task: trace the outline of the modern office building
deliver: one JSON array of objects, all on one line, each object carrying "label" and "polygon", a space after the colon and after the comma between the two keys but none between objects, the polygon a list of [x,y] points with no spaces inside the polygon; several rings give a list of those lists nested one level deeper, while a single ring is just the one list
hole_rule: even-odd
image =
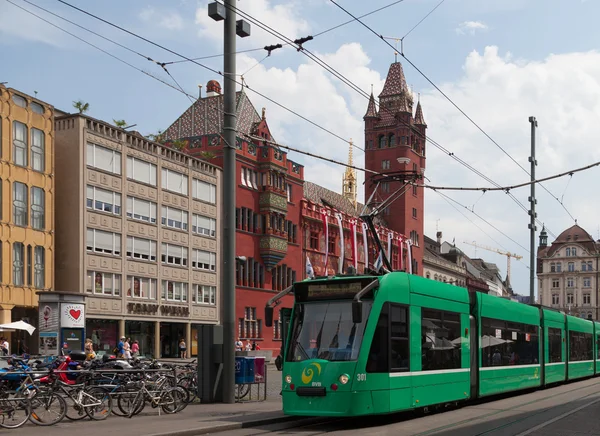
[{"label": "modern office building", "polygon": [[139,341],[141,354],[157,357],[177,357],[179,339],[185,339],[190,355],[197,354],[194,325],[220,322],[219,282],[221,170],[214,165],[151,141],[136,132],[131,132],[81,114],[57,116],[55,123],[56,129],[57,194],[56,285],[60,291],[86,294],[86,336],[92,339],[97,351],[111,351],[123,335]]}]

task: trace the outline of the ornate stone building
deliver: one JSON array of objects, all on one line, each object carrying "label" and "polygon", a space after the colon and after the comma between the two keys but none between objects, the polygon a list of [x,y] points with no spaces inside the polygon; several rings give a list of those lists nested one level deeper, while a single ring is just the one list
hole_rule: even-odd
[{"label": "ornate stone building", "polygon": [[[288,159],[287,154],[278,147],[269,129],[265,109],[259,114],[243,90],[237,92],[236,119],[237,136],[235,145],[237,150],[236,177],[238,181],[236,192],[236,313],[238,320],[238,336],[243,340],[256,340],[262,349],[279,350],[282,331],[277,309],[274,315],[275,322],[272,328],[265,327],[263,323],[264,304],[277,292],[284,289],[301,277],[305,266],[302,254],[302,235],[300,226],[301,206],[303,196],[304,170],[303,166]],[[207,86],[207,96],[197,99],[161,136],[168,146],[179,147],[188,154],[205,159],[218,166],[223,167],[223,140],[222,136],[224,99],[218,82],[212,79]],[[291,307],[291,297],[285,297],[282,306]]]},{"label": "ornate stone building", "polygon": [[589,233],[577,224],[564,231],[549,245],[547,233],[544,228],[540,233],[537,260],[538,294],[542,305],[553,307],[582,318],[599,319],[598,308],[598,276],[600,252],[600,241],[595,241]]}]

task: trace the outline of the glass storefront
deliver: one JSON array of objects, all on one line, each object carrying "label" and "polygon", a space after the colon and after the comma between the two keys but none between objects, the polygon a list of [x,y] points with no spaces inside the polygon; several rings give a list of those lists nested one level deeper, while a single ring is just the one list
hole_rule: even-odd
[{"label": "glass storefront", "polygon": [[131,338],[131,345],[133,345],[133,341],[137,340],[138,341],[140,356],[145,356],[149,358],[154,358],[154,322],[132,321],[126,321],[125,326],[126,337]]},{"label": "glass storefront", "polygon": [[164,358],[175,358],[179,357],[179,342],[182,338],[185,339],[186,324],[180,323],[167,323],[161,322],[160,329],[161,357]]},{"label": "glass storefront", "polygon": [[119,323],[117,320],[111,320],[89,319],[86,320],[86,337],[92,340],[94,350],[98,355],[111,354],[113,349],[115,348],[119,341],[118,335]]}]

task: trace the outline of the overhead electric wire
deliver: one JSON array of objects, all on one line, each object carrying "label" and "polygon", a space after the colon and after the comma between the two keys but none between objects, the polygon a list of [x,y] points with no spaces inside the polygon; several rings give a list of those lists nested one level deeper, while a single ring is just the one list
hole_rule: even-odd
[{"label": "overhead electric wire", "polygon": [[[397,0],[393,2],[388,4],[369,12],[359,16],[359,18],[363,18],[381,11],[404,1],[406,0]],[[316,37],[337,29],[351,23],[356,20],[352,19],[344,22],[322,31],[312,36]],[[192,60],[201,60],[215,58],[224,56],[224,54],[216,54],[214,55],[204,56],[200,57],[192,58]],[[262,47],[257,48],[237,51],[232,54],[239,54],[257,51],[261,51],[265,49],[266,48]],[[189,61],[186,58],[181,60],[168,62],[165,63],[166,65],[187,62]]]},{"label": "overhead electric wire", "polygon": [[[520,164],[482,128],[471,118],[449,97],[426,75],[412,62],[407,58],[403,52],[400,52],[401,56],[438,91],[460,112],[495,145],[527,174],[531,174]],[[380,38],[383,42],[396,51],[395,47],[390,44],[382,35],[378,33],[346,9],[339,4],[334,0],[329,0],[335,5],[362,25],[375,35]],[[577,221],[560,200],[544,186],[540,184],[541,187],[560,203],[563,208],[574,221]],[[535,220],[540,224],[539,220]]]},{"label": "overhead electric wire", "polygon": [[[451,202],[451,200],[455,202],[460,205],[460,206],[469,210],[471,210],[467,207],[459,203],[447,196],[444,196],[440,193],[436,191],[446,202],[476,227],[483,233],[491,239],[496,244],[501,248],[502,248],[506,251],[510,251],[491,236],[476,223],[472,220]],[[504,236],[511,240],[504,232],[498,231]],[[526,263],[522,262],[525,267],[530,270],[530,267]],[[486,223],[488,222],[484,220]]]},{"label": "overhead electric wire", "polygon": [[[177,52],[122,27],[84,10],[63,0],[57,0],[59,2],[93,18],[133,36],[170,53],[180,57],[197,65],[222,77],[226,77],[224,73],[207,66]],[[350,143],[350,141],[311,120],[260,92],[245,84],[243,84],[232,78],[231,80],[235,83],[244,87],[270,102],[302,119],[316,127],[324,131],[348,144]]]},{"label": "overhead electric wire", "polygon": [[[431,10],[416,24],[401,38],[401,42],[402,41],[411,33],[423,22],[438,8],[446,1],[442,0]],[[358,19],[362,18],[359,15]]]},{"label": "overhead electric wire", "polygon": [[466,206],[460,203],[447,195],[437,191],[436,192],[443,197],[453,202],[467,210],[472,213],[480,219],[510,240],[521,248],[528,253],[530,253],[530,251],[518,242],[503,232],[494,225],[490,223],[490,222],[486,220],[473,210],[470,209]]},{"label": "overhead electric wire", "polygon": [[183,92],[187,97],[193,97],[192,95],[152,74],[139,68],[136,66],[103,49],[77,35],[70,32],[27,9],[17,4],[10,0],[6,0],[7,2],[39,19],[84,43],[98,50],[120,62],[164,84],[179,92]]},{"label": "overhead electric wire", "polygon": [[[252,23],[285,42],[288,44],[295,44],[299,51],[301,52],[327,71],[364,97],[370,99],[369,95],[348,79],[308,50],[299,44],[267,25],[263,23],[247,13],[234,6],[228,5],[227,7],[234,11],[244,18],[248,19]],[[427,140],[472,171],[489,182],[499,187],[500,185],[478,170],[439,145],[436,142],[420,133],[412,126],[402,120],[399,120],[412,130],[418,132],[427,142]],[[511,193],[507,191],[507,195],[525,212],[528,213],[527,207],[522,203]],[[383,109],[389,111],[389,109],[384,106],[379,105],[380,110]],[[364,152],[364,149],[353,144],[357,148]],[[553,235],[551,231],[547,229],[549,234]]]},{"label": "overhead electric wire", "polygon": [[[513,161],[528,174],[529,174],[518,162],[495,141],[459,107],[436,85],[403,54],[405,53],[401,53],[404,59],[414,68],[449,101],[480,130]],[[335,0],[329,0],[334,4],[361,24],[371,32],[377,36],[387,45],[396,51],[396,49],[390,43],[386,41],[384,37],[376,32],[362,21],[336,2]],[[524,211],[529,212],[529,210],[515,197],[511,193],[507,193]],[[540,220],[536,218],[537,224],[542,224]],[[548,233],[551,234],[553,233],[547,229]],[[543,188],[547,190],[543,185],[539,185]],[[551,195],[558,200],[552,193]],[[567,209],[563,204],[563,208]],[[569,213],[571,217],[573,216]]]}]

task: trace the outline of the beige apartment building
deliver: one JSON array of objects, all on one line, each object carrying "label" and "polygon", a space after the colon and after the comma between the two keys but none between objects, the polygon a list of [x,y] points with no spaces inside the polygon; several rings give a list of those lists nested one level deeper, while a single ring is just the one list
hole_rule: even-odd
[{"label": "beige apartment building", "polygon": [[588,232],[577,224],[563,231],[549,246],[547,232],[543,228],[541,232],[537,256],[538,294],[542,305],[552,307],[572,315],[588,319],[598,319],[599,266],[600,242],[595,240]]},{"label": "beige apartment building", "polygon": [[130,132],[81,114],[57,116],[55,123],[56,139],[56,289],[61,292],[75,292],[85,294],[86,336],[92,339],[96,350],[110,352],[123,335],[139,342],[141,354],[156,357],[177,357],[179,339],[185,339],[189,355],[195,355],[197,348],[194,325],[219,322],[219,298],[220,226],[221,170],[216,166],[148,140],[136,132]]}]

